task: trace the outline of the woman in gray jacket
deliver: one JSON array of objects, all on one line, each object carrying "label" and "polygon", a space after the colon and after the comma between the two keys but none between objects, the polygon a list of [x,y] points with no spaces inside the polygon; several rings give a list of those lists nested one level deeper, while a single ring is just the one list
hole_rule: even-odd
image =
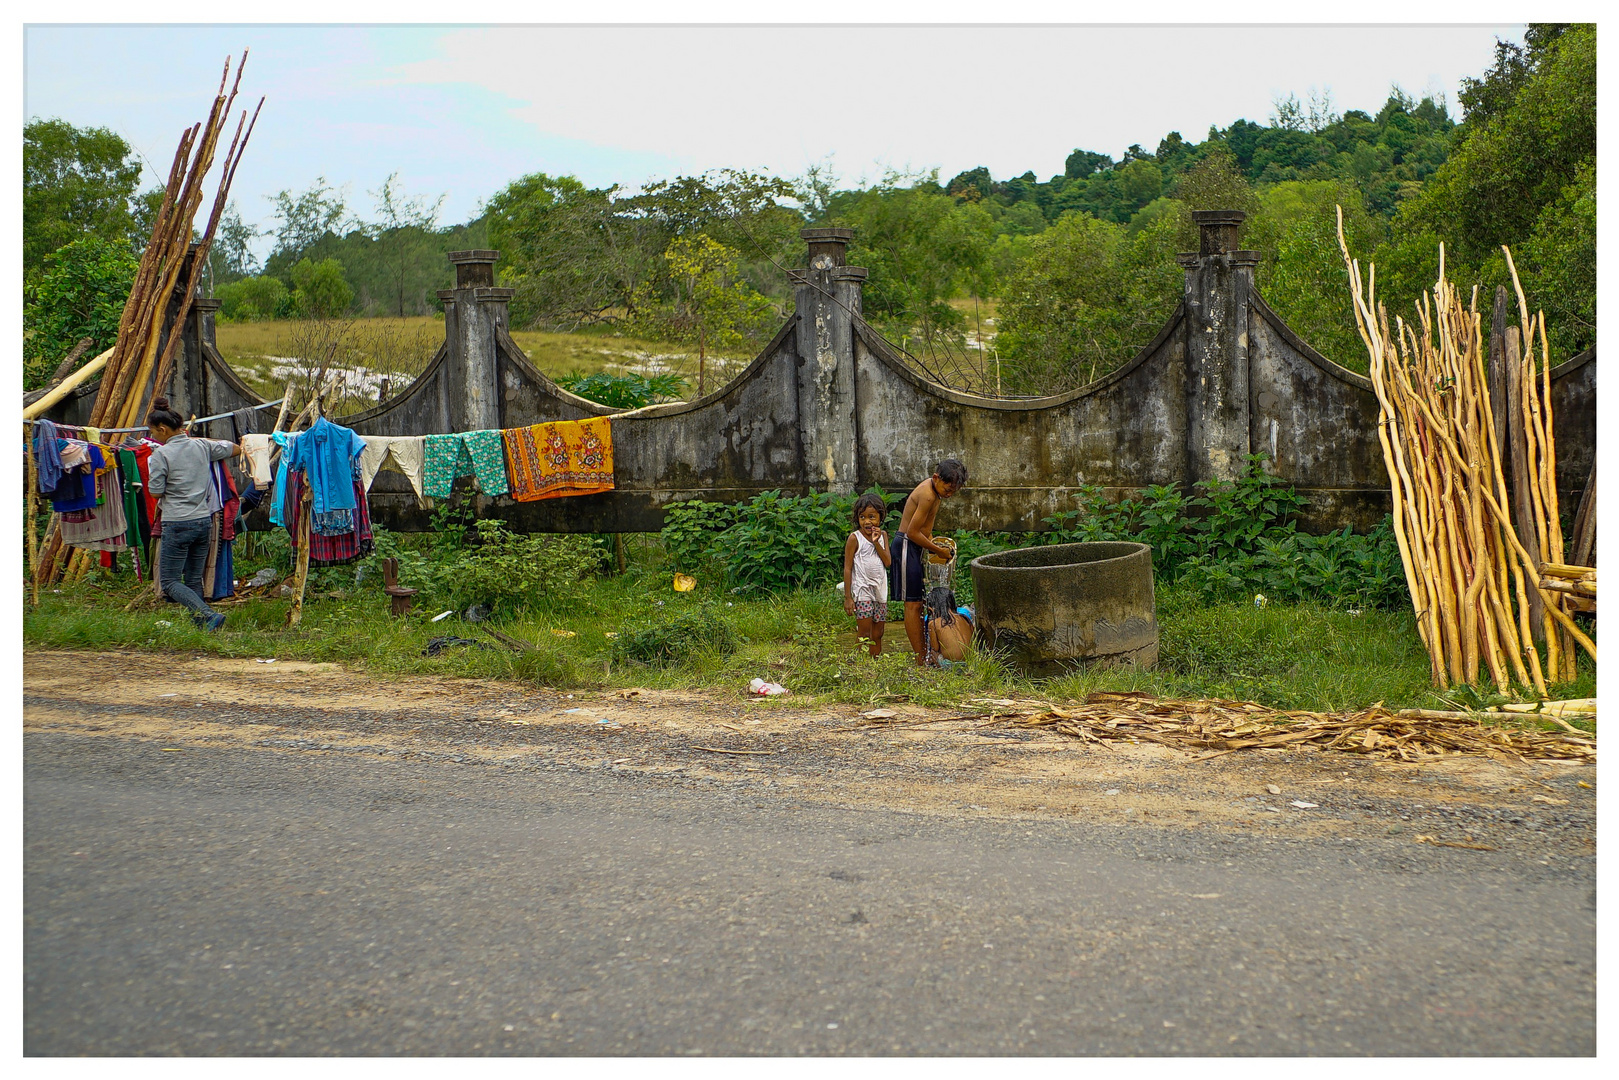
[{"label": "woman in gray jacket", "polygon": [[148,493],[158,500],[163,523],[158,571],[162,591],[171,599],[191,609],[193,621],[210,630],[220,629],[226,616],[211,609],[202,596],[202,580],[211,534],[210,490],[212,485],[212,463],[242,454],[240,445],[190,437],[180,414],[174,411],[166,397],[155,397],[146,420],[152,440],[162,445],[150,456]]}]

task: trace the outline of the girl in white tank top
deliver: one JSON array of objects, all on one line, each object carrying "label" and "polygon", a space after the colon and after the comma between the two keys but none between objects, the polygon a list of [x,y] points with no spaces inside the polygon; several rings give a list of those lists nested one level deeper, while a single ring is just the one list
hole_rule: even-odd
[{"label": "girl in white tank top", "polygon": [[891,562],[887,536],[882,527],[886,506],[880,496],[870,492],[857,500],[854,510],[856,528],[846,540],[844,564],[844,602],[846,612],[856,618],[858,635],[870,642],[870,655],[881,655],[883,633],[887,619],[888,579],[887,569]]}]

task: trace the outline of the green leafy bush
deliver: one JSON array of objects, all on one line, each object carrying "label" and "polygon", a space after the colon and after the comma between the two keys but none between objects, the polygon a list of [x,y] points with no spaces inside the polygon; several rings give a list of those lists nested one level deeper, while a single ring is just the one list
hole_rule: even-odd
[{"label": "green leafy bush", "polygon": [[1153,485],[1133,497],[1111,501],[1099,487],[1082,487],[1078,508],[1045,519],[1051,530],[1041,536],[1046,543],[1134,540],[1152,546],[1156,576],[1168,582],[1183,581],[1207,601],[1250,599],[1257,593],[1279,602],[1315,601],[1339,606],[1392,606],[1406,598],[1405,582],[1391,523],[1386,519],[1364,536],[1348,529],[1318,537],[1296,532],[1293,518],[1306,503],[1289,485],[1263,470],[1264,455],[1249,455],[1246,471],[1237,481],[1207,481],[1196,484],[1197,495],[1188,499],[1172,487]]},{"label": "green leafy bush", "polygon": [[221,302],[220,315],[225,321],[248,322],[288,316],[293,312],[291,295],[284,283],[277,278],[266,275],[247,277],[219,286],[216,291],[217,297]]},{"label": "green leafy bush", "polygon": [[514,534],[498,519],[479,519],[469,526],[447,521],[448,529],[435,534],[436,546],[425,553],[405,544],[398,535],[376,529],[375,550],[369,560],[368,578],[382,587],[381,561],[389,556],[399,559],[400,583],[421,589],[429,601],[460,609],[480,603],[508,615],[528,606],[565,601],[578,594],[581,580],[595,570],[600,561],[598,550],[589,537],[551,534]]},{"label": "green leafy bush", "polygon": [[613,373],[604,370],[588,375],[575,372],[559,377],[556,381],[560,387],[588,400],[611,407],[631,409],[679,398],[686,386],[685,380],[672,373],[655,374],[649,377],[634,373]]},{"label": "green leafy bush", "polygon": [[[784,496],[778,490],[759,494],[747,502],[733,505],[691,501],[669,507],[662,539],[677,570],[713,569],[737,592],[751,594],[824,586],[842,578],[844,544],[853,527],[852,512],[855,496],[818,493],[802,496]],[[898,507],[889,508],[884,528],[893,529]],[[887,499],[887,494],[875,487],[871,490]]]},{"label": "green leafy bush", "polygon": [[85,360],[115,343],[119,322],[137,270],[137,258],[123,245],[89,235],[66,245],[45,257],[45,271],[24,286],[24,389],[32,389],[42,384],[82,337],[90,337],[95,345],[81,358]]},{"label": "green leafy bush", "polygon": [[739,520],[714,540],[713,551],[724,567],[727,582],[741,593],[764,593],[829,584],[843,574],[842,551],[852,525],[853,497],[818,494],[794,497],[771,491],[756,496],[740,507]]},{"label": "green leafy bush", "polygon": [[736,653],[740,641],[733,627],[709,605],[703,604],[656,615],[648,620],[621,631],[613,646],[613,658],[661,666],[683,662],[704,653],[723,657]]},{"label": "green leafy bush", "polygon": [[337,259],[327,258],[317,262],[305,257],[289,269],[288,273],[294,287],[290,303],[298,314],[318,318],[336,318],[348,312],[354,301],[354,291],[345,278],[342,265]]},{"label": "green leafy bush", "polygon": [[740,508],[736,505],[694,500],[670,505],[666,511],[661,538],[675,570],[690,572],[701,569],[709,558],[715,539],[737,522]]}]

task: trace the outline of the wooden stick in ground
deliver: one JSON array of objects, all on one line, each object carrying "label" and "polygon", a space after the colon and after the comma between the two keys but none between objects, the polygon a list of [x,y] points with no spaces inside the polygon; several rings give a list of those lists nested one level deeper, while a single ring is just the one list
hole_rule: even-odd
[{"label": "wooden stick in ground", "polygon": [[27,550],[29,578],[32,584],[31,605],[37,608],[39,584],[37,575],[38,553],[37,519],[38,511],[38,484],[37,469],[32,449],[25,449],[24,457],[27,476],[27,497],[25,526],[27,531]]},{"label": "wooden stick in ground", "polygon": [[288,411],[291,399],[293,382],[289,380],[286,386],[275,423],[270,434],[280,431]]},{"label": "wooden stick in ground", "polygon": [[[1537,541],[1533,553],[1539,561],[1547,560],[1550,543],[1550,535],[1547,525],[1548,506],[1543,483],[1544,453],[1534,371],[1534,343],[1532,335],[1525,343],[1525,352],[1520,373],[1524,402],[1523,408],[1527,448],[1526,469],[1534,525],[1530,531]],[[1544,599],[1541,603],[1542,636],[1546,649],[1546,672],[1551,679],[1560,679],[1562,671],[1561,646],[1555,620],[1546,607],[1557,601]]]},{"label": "wooden stick in ground", "polygon": [[[1541,357],[1545,460],[1545,482],[1549,509],[1548,522],[1551,546],[1549,553],[1542,553],[1547,561],[1562,562],[1565,556],[1565,543],[1562,531],[1557,475],[1551,383],[1551,364],[1544,311],[1537,313]],[[1563,662],[1562,672],[1565,681],[1571,681],[1577,677],[1576,656],[1568,635],[1565,629],[1559,632],[1559,647]],[[1559,598],[1556,603],[1560,610],[1564,610],[1563,601]]]},{"label": "wooden stick in ground", "polygon": [[[1505,388],[1509,383],[1504,343],[1505,290],[1498,285],[1496,293],[1495,319],[1503,328],[1499,335],[1492,329],[1490,362],[1487,376],[1481,371],[1481,381],[1490,395],[1489,408],[1484,410],[1490,472],[1485,482],[1493,482],[1498,498],[1506,502],[1506,490],[1502,468],[1504,453]],[[1491,520],[1489,532],[1490,547],[1494,566],[1494,577],[1491,584],[1491,601],[1498,624],[1501,646],[1509,658],[1520,685],[1534,685],[1544,695],[1537,656],[1533,680],[1524,663],[1523,642],[1513,615],[1509,578],[1517,570],[1515,561],[1508,558],[1498,524]],[[1524,593],[1520,579],[1517,590],[1520,608],[1524,601]]]},{"label": "wooden stick in ground", "polygon": [[1505,439],[1508,428],[1507,396],[1509,383],[1505,351],[1505,336],[1507,293],[1504,286],[1498,285],[1495,290],[1489,343],[1487,383],[1491,406],[1491,436],[1496,457],[1503,460],[1506,455]]},{"label": "wooden stick in ground", "polygon": [[[1510,326],[1505,333],[1505,352],[1508,377],[1508,439],[1510,451],[1511,488],[1513,516],[1522,541],[1535,561],[1539,561],[1539,545],[1535,538],[1534,515],[1529,476],[1529,447],[1524,408],[1524,393],[1520,352],[1521,340],[1519,328]],[[1543,614],[1538,593],[1530,593],[1525,617],[1531,634],[1530,647],[1544,640]]]},{"label": "wooden stick in ground", "polygon": [[293,605],[288,614],[288,628],[296,627],[301,621],[310,560],[309,552],[312,527],[312,503],[310,487],[306,481],[302,488],[300,499],[299,537],[296,564]]},{"label": "wooden stick in ground", "polygon": [[1594,566],[1596,554],[1596,461],[1593,457],[1591,469],[1576,514],[1574,525],[1573,547],[1569,556],[1572,564],[1582,566]]}]

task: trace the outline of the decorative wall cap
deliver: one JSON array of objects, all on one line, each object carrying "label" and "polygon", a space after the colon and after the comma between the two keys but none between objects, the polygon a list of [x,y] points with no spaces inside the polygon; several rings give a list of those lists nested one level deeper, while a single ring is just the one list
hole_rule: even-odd
[{"label": "decorative wall cap", "polygon": [[1175,260],[1181,267],[1195,269],[1206,261],[1215,260],[1223,260],[1229,265],[1241,267],[1250,267],[1255,265],[1262,259],[1262,252],[1255,250],[1233,250],[1213,254],[1191,253],[1176,253]]},{"label": "decorative wall cap", "polygon": [[869,274],[869,269],[862,267],[848,266],[834,267],[829,273],[833,280],[865,280]]},{"label": "decorative wall cap", "polygon": [[217,311],[222,305],[223,301],[218,298],[199,298],[193,298],[192,304],[193,308],[204,311]]},{"label": "decorative wall cap", "polygon": [[851,242],[855,231],[851,228],[825,227],[801,228],[800,233],[801,238],[810,243],[841,242],[846,243]]},{"label": "decorative wall cap", "polygon": [[465,263],[492,263],[498,260],[498,251],[490,249],[472,249],[468,250],[449,252],[446,257],[450,263],[459,265]]},{"label": "decorative wall cap", "polygon": [[500,287],[477,287],[472,290],[475,300],[479,302],[509,302],[515,294],[515,289]]},{"label": "decorative wall cap", "polygon": [[448,303],[453,303],[455,296],[455,290],[437,290],[436,295],[439,300]]},{"label": "decorative wall cap", "polygon": [[1246,218],[1246,213],[1239,210],[1206,210],[1190,212],[1194,222],[1200,226],[1207,225],[1240,225]]}]

